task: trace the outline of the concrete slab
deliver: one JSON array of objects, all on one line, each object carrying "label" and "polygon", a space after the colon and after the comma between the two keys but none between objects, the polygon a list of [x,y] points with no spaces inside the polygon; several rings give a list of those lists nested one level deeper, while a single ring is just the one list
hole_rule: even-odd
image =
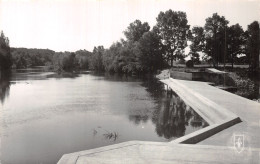
[{"label": "concrete slab", "polygon": [[[210,126],[194,132],[190,134],[177,139],[171,142],[174,143],[184,143],[195,144],[221,131],[237,123],[241,122],[240,118],[236,115],[228,110],[219,105],[215,103],[211,100],[190,89],[186,86],[181,83],[182,81],[170,78],[170,79],[161,80],[162,82],[166,84],[176,92],[185,102],[187,104],[193,108],[202,118],[208,122]],[[208,85],[208,83],[196,82],[194,83],[198,84],[196,83],[203,85]]]},{"label": "concrete slab", "polygon": [[242,97],[223,90],[222,90],[203,82],[188,81],[182,80],[171,79],[172,82],[176,81],[181,84],[185,86],[187,90],[196,93],[205,97],[213,102],[218,105],[227,110],[231,113],[233,113],[241,118],[242,121],[247,123],[249,127],[250,126],[260,126],[260,103],[247,99]]},{"label": "concrete slab", "polygon": [[[253,148],[260,148],[260,104],[256,102],[236,95],[226,91],[222,90],[203,82],[188,81],[182,80],[171,79],[172,83],[171,85],[174,85],[173,90],[177,91],[176,88],[180,88],[176,85],[180,84],[184,86],[189,92],[178,93],[185,97],[192,98],[187,94],[195,93],[199,96],[205,97],[209,100],[222,107],[224,114],[227,109],[229,112],[234,114],[240,118],[242,122],[220,132],[216,134],[209,138],[208,138],[198,144],[211,145],[217,145],[230,146],[234,144],[233,139],[234,135],[243,134],[246,142],[246,146]],[[213,116],[217,118],[219,116],[213,114]],[[220,118],[212,121],[217,122]],[[207,108],[210,110],[212,108]]]},{"label": "concrete slab", "polygon": [[[259,149],[249,149],[245,148],[243,152],[238,153],[234,147],[208,146],[198,145],[194,145],[178,144],[170,145],[166,143],[148,142],[136,141],[133,141],[120,144],[118,144],[96,149],[89,150],[78,153],[74,153],[75,159],[70,163],[84,164],[88,163],[93,164],[91,163],[99,164],[104,163],[108,164],[123,163],[129,164],[136,163],[140,164],[147,163],[174,164],[173,163],[212,163],[224,163],[222,164],[231,163],[259,163]],[[57,164],[67,164],[67,161],[64,159],[68,156],[71,158],[73,155],[65,155]]]},{"label": "concrete slab", "polygon": [[234,144],[234,137],[237,135],[243,135],[244,137],[244,146],[250,148],[260,148],[260,127],[258,126],[249,126],[244,122],[240,122],[242,123],[237,124],[214,135],[198,143],[198,144],[203,145],[208,145],[227,146],[233,146]]},{"label": "concrete slab", "polygon": [[191,82],[186,84],[193,84],[193,86],[189,87],[183,82],[188,82],[185,80],[179,80],[170,78],[170,79],[161,80],[162,82],[166,84],[176,92],[185,102],[187,104],[193,108],[199,115],[211,125],[222,122],[223,121],[228,119],[237,118],[238,116],[226,109],[221,106],[202,94],[201,94],[193,89],[191,88],[197,87],[199,86],[203,88],[209,86],[208,83],[202,82],[188,81]]}]

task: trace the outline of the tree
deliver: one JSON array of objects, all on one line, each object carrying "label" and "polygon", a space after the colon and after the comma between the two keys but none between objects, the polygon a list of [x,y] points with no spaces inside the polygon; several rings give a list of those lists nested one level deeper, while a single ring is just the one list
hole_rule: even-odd
[{"label": "tree", "polygon": [[224,16],[220,16],[216,13],[214,13],[212,17],[207,18],[206,21],[204,28],[205,28],[205,38],[206,42],[205,49],[205,53],[212,58],[214,68],[218,63],[219,62],[224,62],[225,46],[226,46],[225,41],[226,38],[225,37],[226,33],[225,32],[227,25],[230,22],[226,20]]},{"label": "tree", "polygon": [[204,29],[203,27],[195,26],[194,28],[193,26],[191,33],[193,34],[191,35],[189,40],[191,41],[190,49],[190,53],[189,54],[191,57],[191,59],[194,63],[198,63],[200,59],[198,58],[200,57],[199,53],[204,51],[205,45],[205,36]]},{"label": "tree", "polygon": [[259,24],[256,20],[249,25],[247,31],[248,37],[246,45],[247,45],[247,49],[249,56],[249,60],[250,70],[254,72],[255,71],[259,68],[259,55],[260,43],[260,39],[259,32],[260,32],[259,28]]},{"label": "tree", "polygon": [[127,42],[127,44],[123,46],[120,52],[121,57],[120,58],[124,65],[120,67],[122,67],[122,72],[129,74],[130,73],[135,73],[140,72],[141,68],[140,64],[138,62],[136,50],[138,42]]},{"label": "tree", "polygon": [[53,62],[53,66],[55,71],[60,72],[65,71],[69,72],[74,70],[76,69],[78,64],[75,58],[76,54],[75,53],[65,52],[59,52],[54,54],[52,62]]},{"label": "tree", "polygon": [[92,58],[91,59],[91,63],[92,69],[94,69],[99,72],[102,71],[104,71],[103,58],[103,57],[105,50],[103,46],[97,46],[99,47],[94,47],[93,52]]},{"label": "tree", "polygon": [[133,41],[134,42],[139,40],[146,31],[147,33],[150,29],[150,27],[148,23],[146,22],[143,23],[139,20],[135,20],[134,22],[129,25],[126,31],[124,31],[124,34],[129,41]]},{"label": "tree", "polygon": [[106,51],[106,52],[108,56],[105,56],[103,62],[107,71],[107,69],[109,70],[117,72],[132,73],[142,72],[142,67],[138,61],[137,52],[138,54],[138,42],[143,35],[144,33],[149,31],[150,27],[147,22],[142,23],[140,20],[136,20],[128,26],[127,30],[123,31],[127,39],[126,41],[122,40],[121,39],[121,43],[119,43],[112,45],[108,51]]},{"label": "tree", "polygon": [[227,33],[227,45],[228,43],[227,49],[228,61],[232,63],[232,67],[233,69],[234,59],[238,57],[236,56],[239,54],[244,53],[245,48],[245,44],[246,40],[243,29],[242,28],[239,24],[236,24],[229,27],[228,26]]},{"label": "tree", "polygon": [[3,31],[1,31],[0,40],[0,71],[3,70],[7,70],[11,68],[12,63],[11,56],[11,52],[9,44],[9,39],[4,35]]},{"label": "tree", "polygon": [[75,53],[65,52],[63,55],[62,61],[61,65],[62,63],[62,69],[65,71],[71,71],[76,68],[77,62],[76,64],[75,55],[76,57]]},{"label": "tree", "polygon": [[79,50],[75,52],[76,56],[75,57],[77,64],[80,69],[89,69],[90,57],[91,59],[92,53],[86,50]]},{"label": "tree", "polygon": [[183,51],[184,53],[184,49],[187,45],[187,40],[189,33],[189,27],[186,14],[185,12],[168,10],[169,11],[164,12],[160,12],[157,18],[156,17],[157,23],[155,28],[158,33],[158,34],[161,38],[161,42],[163,46],[163,49],[165,49],[165,57],[167,61],[170,61],[172,67],[173,65],[173,60],[180,59],[184,58]]},{"label": "tree", "polygon": [[108,50],[106,50],[104,55],[103,56],[103,64],[106,71],[111,72],[116,72],[118,73],[122,72],[122,68],[125,64],[125,63],[121,55],[121,52],[123,47],[123,43],[121,42],[115,42],[117,43],[113,43]]},{"label": "tree", "polygon": [[164,65],[164,63],[161,50],[161,44],[159,36],[154,32],[152,31],[151,31],[144,33],[144,34],[140,39],[138,42],[137,49],[138,62],[141,66],[142,67],[142,71],[147,71],[152,72],[156,70],[161,69]]}]

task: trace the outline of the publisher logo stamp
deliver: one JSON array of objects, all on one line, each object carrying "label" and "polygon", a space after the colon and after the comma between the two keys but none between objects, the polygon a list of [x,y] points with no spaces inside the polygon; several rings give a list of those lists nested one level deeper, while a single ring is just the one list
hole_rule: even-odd
[{"label": "publisher logo stamp", "polygon": [[244,150],[244,135],[234,135],[234,147],[237,152],[240,153]]}]

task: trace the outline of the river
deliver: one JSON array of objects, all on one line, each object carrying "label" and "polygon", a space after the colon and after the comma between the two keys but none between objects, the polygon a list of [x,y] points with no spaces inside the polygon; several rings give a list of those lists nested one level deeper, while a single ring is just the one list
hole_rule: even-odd
[{"label": "river", "polygon": [[163,85],[158,80],[151,77],[141,78],[125,76],[111,75],[107,74],[103,75],[97,75],[87,72],[83,72],[75,76],[59,76],[52,72],[46,72],[40,68],[34,68],[14,71],[11,76],[0,81],[0,132],[1,164],[52,164],[57,162],[63,154],[109,145],[132,140],[168,142],[207,126],[207,123],[203,120],[173,92],[166,92]]}]

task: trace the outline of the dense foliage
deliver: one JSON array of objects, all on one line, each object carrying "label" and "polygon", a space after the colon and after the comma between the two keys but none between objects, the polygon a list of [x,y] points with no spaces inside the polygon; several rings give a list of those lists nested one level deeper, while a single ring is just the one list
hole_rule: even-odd
[{"label": "dense foliage", "polygon": [[258,66],[259,60],[259,22],[255,21],[249,25],[247,31],[244,31],[239,24],[228,26],[229,21],[223,16],[219,16],[216,12],[212,16],[207,18],[204,27],[199,27],[197,26],[193,27],[191,33],[193,34],[188,38],[191,42],[190,47],[190,52],[189,54],[194,63],[198,63],[200,59],[201,54],[204,54],[203,59],[207,61],[212,62],[214,67],[218,66],[218,63],[231,63],[233,68],[233,63],[240,64],[246,64],[246,63],[250,65],[251,70],[255,70]]},{"label": "dense foliage", "polygon": [[248,33],[247,45],[246,43],[248,50],[247,50],[249,57],[249,62],[251,71],[255,71],[258,67],[259,69],[259,63],[260,45],[260,30],[259,23],[255,21],[249,25],[248,26],[247,35]]},{"label": "dense foliage", "polygon": [[133,41],[133,42],[137,41],[142,37],[144,33],[149,31],[150,29],[150,27],[148,23],[146,22],[143,23],[139,20],[135,20],[134,22],[129,25],[126,31],[124,31],[124,33],[126,37],[129,41]]},{"label": "dense foliage", "polygon": [[4,34],[2,30],[0,37],[0,71],[3,70],[8,70],[11,66],[12,65],[11,54],[9,43],[9,40]]},{"label": "dense foliage", "polygon": [[206,43],[204,51],[206,52],[206,54],[212,58],[213,65],[216,66],[217,66],[218,62],[222,62],[224,61],[225,49],[226,44],[225,43],[226,28],[229,21],[226,20],[224,16],[220,16],[216,13],[215,12],[212,16],[212,17],[207,18],[206,21],[204,28],[205,30],[205,37]]},{"label": "dense foliage", "polygon": [[185,57],[184,54],[184,48],[187,47],[187,39],[190,33],[189,28],[187,17],[185,12],[175,11],[169,10],[165,12],[160,12],[157,18],[156,17],[157,23],[155,27],[157,29],[156,31],[160,37],[161,41],[164,46],[164,50],[165,50],[164,54],[166,58],[167,61],[170,61],[171,66],[173,66],[173,61],[178,59],[182,59]]},{"label": "dense foliage", "polygon": [[36,49],[18,48],[11,48],[12,59],[13,63],[12,67],[15,68],[26,68],[36,66],[42,66],[47,65],[47,64],[52,62],[52,59],[55,52],[51,50],[45,49]]},{"label": "dense foliage", "polygon": [[93,55],[88,51],[84,50],[80,50],[75,52],[57,52],[53,55],[52,62],[50,66],[53,69],[58,72],[67,71],[67,72],[71,72],[76,70],[89,69],[91,55]]},{"label": "dense foliage", "polygon": [[235,61],[237,62],[238,60],[238,55],[244,53],[244,54],[246,53],[245,51],[246,35],[244,31],[240,25],[238,23],[227,28],[227,33],[226,31],[227,39],[227,59],[226,57],[227,62],[231,62],[232,64],[232,68]]},{"label": "dense foliage", "polygon": [[203,27],[196,26],[194,27],[193,27],[191,32],[192,34],[189,39],[190,39],[191,43],[190,46],[190,50],[189,54],[191,58],[191,60],[195,63],[199,63],[200,61],[200,53],[202,53],[204,51],[205,47],[205,35]]},{"label": "dense foliage", "polygon": [[27,68],[37,66],[48,66],[49,69],[52,69],[56,71],[71,71],[75,69],[89,69],[90,58],[92,54],[91,52],[84,50],[80,50],[73,53],[69,52],[57,52],[47,49],[38,49],[16,48],[11,48],[12,60],[13,64],[12,67],[18,69],[23,68]]},{"label": "dense foliage", "polygon": [[124,33],[127,39],[128,40],[122,40],[113,44],[112,44],[110,48],[105,50],[102,45],[94,48],[92,57],[91,62],[92,68],[99,72],[104,70],[110,72],[133,74],[140,73],[153,72],[164,67],[165,63],[163,59],[162,46],[160,38],[153,30],[149,31],[150,27],[147,22],[142,23],[140,20],[136,20],[130,24],[126,31]]}]

